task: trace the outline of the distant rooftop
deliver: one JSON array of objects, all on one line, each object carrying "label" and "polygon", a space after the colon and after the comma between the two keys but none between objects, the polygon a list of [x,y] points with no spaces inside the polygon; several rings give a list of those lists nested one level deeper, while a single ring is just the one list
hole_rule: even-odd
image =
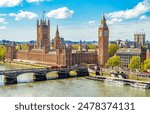
[{"label": "distant rooftop", "polygon": [[115,53],[118,54],[141,54],[142,53],[142,49],[140,48],[122,48],[118,49],[119,50]]}]

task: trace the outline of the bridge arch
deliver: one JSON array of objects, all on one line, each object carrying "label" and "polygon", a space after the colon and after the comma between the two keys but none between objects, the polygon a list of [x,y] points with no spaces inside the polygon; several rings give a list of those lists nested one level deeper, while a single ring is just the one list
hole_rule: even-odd
[{"label": "bridge arch", "polygon": [[[88,76],[89,74],[88,69],[86,68],[80,68],[76,69],[78,68],[72,69],[54,69],[44,68],[36,69],[38,68],[33,69],[35,68],[31,69],[26,69],[12,70],[0,71],[0,75],[3,74],[4,74],[4,79],[5,77],[6,84],[16,84],[17,82],[17,78],[19,79],[21,75],[22,78],[22,75],[27,74],[33,74],[29,76],[33,77],[32,76],[34,77],[30,79],[33,79],[33,81],[42,81],[47,80],[48,75],[49,73],[52,74],[48,76],[57,76],[55,77],[58,78],[67,78],[71,76],[71,75],[78,76],[76,77],[81,76]],[[55,72],[55,75],[54,74]]]},{"label": "bridge arch", "polygon": [[49,71],[51,72],[47,72],[46,75],[47,79],[56,78],[58,78],[58,73],[57,72],[59,71]]},{"label": "bridge arch", "polygon": [[33,82],[34,81],[34,77],[35,73],[34,73],[28,72],[30,73],[23,73],[18,75],[17,77],[17,81],[18,83],[25,82],[23,83],[28,82]]}]

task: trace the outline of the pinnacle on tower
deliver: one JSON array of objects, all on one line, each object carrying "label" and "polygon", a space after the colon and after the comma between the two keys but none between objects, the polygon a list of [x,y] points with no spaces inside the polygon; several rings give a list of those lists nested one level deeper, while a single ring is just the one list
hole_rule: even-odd
[{"label": "pinnacle on tower", "polygon": [[106,21],[105,14],[102,14],[102,20]]},{"label": "pinnacle on tower", "polygon": [[50,25],[50,19],[48,19],[48,25]]},{"label": "pinnacle on tower", "polygon": [[101,27],[102,28],[108,28],[108,25],[107,27],[106,21],[105,14],[102,14]]},{"label": "pinnacle on tower", "polygon": [[39,26],[39,19],[37,19],[37,26]]},{"label": "pinnacle on tower", "polygon": [[56,35],[57,36],[59,36],[59,29],[57,24]]},{"label": "pinnacle on tower", "polygon": [[44,20],[46,11],[43,11],[43,22]]}]

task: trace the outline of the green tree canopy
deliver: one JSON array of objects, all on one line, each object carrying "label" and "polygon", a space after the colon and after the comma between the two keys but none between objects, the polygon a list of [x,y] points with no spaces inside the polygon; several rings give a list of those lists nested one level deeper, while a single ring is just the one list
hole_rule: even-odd
[{"label": "green tree canopy", "polygon": [[133,56],[130,61],[130,62],[128,66],[129,69],[140,69],[141,64],[140,57],[138,56]]},{"label": "green tree canopy", "polygon": [[121,62],[121,58],[118,56],[116,55],[108,59],[106,66],[108,67],[112,67],[119,66]]},{"label": "green tree canopy", "polygon": [[72,47],[73,50],[78,50],[79,48],[79,44],[73,44]]},{"label": "green tree canopy", "polygon": [[144,66],[143,64],[144,70],[150,70],[150,59],[148,59],[144,61]]},{"label": "green tree canopy", "polygon": [[22,50],[27,50],[28,49],[28,45],[26,44],[22,44],[21,47]]},{"label": "green tree canopy", "polygon": [[0,62],[2,59],[3,61],[5,56],[6,50],[6,49],[4,45],[0,45]]},{"label": "green tree canopy", "polygon": [[97,46],[93,44],[88,44],[87,47],[88,45],[88,49],[96,49]]},{"label": "green tree canopy", "polygon": [[28,44],[20,44],[22,45],[18,44],[20,45],[16,45],[16,50],[27,50],[28,48]]},{"label": "green tree canopy", "polygon": [[119,46],[115,44],[110,44],[108,47],[108,51],[111,58],[116,52],[119,48]]},{"label": "green tree canopy", "polygon": [[21,49],[21,45],[16,45],[16,50],[20,50]]}]

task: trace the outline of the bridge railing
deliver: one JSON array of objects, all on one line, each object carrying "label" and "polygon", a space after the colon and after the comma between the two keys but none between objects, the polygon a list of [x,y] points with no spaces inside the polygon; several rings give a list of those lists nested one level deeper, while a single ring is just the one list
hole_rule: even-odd
[{"label": "bridge railing", "polygon": [[25,69],[21,69],[7,70],[2,70],[0,71],[0,75],[10,74],[17,73],[23,73],[34,72],[32,73],[37,72],[45,72],[58,71],[62,71],[66,70],[64,71],[73,70],[86,69],[82,67],[80,68],[61,68],[57,69],[43,68],[35,68]]}]

